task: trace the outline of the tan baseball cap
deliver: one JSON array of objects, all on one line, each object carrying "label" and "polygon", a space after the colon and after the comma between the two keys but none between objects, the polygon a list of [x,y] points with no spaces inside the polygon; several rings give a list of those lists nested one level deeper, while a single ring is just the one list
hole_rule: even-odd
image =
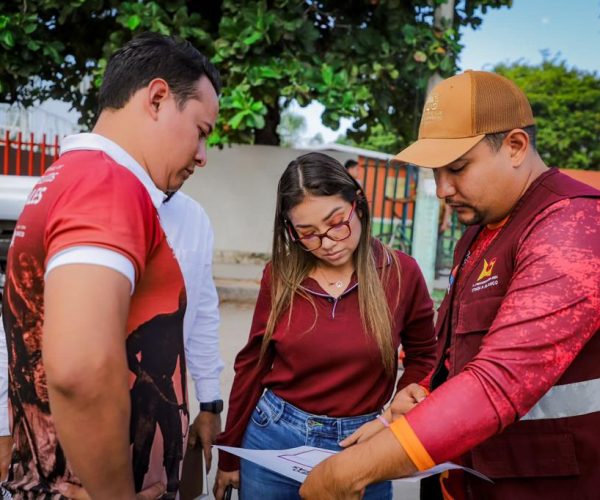
[{"label": "tan baseball cap", "polygon": [[490,72],[469,70],[441,82],[432,90],[425,103],[417,141],[396,155],[394,160],[431,168],[438,168],[446,165],[461,157],[483,139],[486,134],[502,132],[535,124],[530,104],[525,95],[514,82],[504,77]]}]

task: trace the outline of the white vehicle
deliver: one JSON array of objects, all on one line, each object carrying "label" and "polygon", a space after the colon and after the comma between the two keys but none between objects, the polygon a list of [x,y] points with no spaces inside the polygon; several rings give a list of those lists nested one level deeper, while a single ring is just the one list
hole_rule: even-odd
[{"label": "white vehicle", "polygon": [[0,297],[1,297],[5,281],[6,262],[8,250],[15,226],[17,220],[33,187],[39,179],[39,177],[27,176],[0,175]]}]

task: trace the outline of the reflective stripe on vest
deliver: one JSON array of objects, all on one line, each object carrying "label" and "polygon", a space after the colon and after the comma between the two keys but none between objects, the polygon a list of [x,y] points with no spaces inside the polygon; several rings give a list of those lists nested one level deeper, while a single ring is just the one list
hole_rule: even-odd
[{"label": "reflective stripe on vest", "polygon": [[552,419],[578,416],[596,412],[600,412],[600,378],[576,383],[553,386],[521,420],[531,420]]}]

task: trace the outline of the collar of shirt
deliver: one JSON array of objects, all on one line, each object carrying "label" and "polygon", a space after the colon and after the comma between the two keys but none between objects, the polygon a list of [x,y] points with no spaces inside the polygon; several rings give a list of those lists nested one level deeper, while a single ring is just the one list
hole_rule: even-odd
[{"label": "collar of shirt", "polygon": [[[371,246],[375,263],[377,269],[383,269],[383,268],[391,265],[392,258],[389,254],[385,256],[383,245],[380,241],[375,238],[371,238]],[[329,295],[321,287],[316,280],[310,277],[306,277],[300,285],[300,287],[307,291],[316,295],[323,295],[324,292],[329,298]],[[354,271],[352,275],[349,283],[345,291],[339,297],[343,296],[349,293],[358,286],[356,271]]]},{"label": "collar of shirt", "polygon": [[108,155],[116,162],[134,174],[147,190],[154,206],[157,210],[161,205],[167,196],[167,195],[158,189],[144,168],[126,151],[119,145],[105,137],[98,134],[90,133],[82,133],[65,137],[62,141],[60,151],[61,155],[70,151],[81,150],[90,150],[101,151]]}]

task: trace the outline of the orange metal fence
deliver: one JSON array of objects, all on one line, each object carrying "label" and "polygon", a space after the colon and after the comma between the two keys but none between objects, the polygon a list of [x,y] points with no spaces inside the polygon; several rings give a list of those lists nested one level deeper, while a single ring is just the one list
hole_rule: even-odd
[{"label": "orange metal fence", "polygon": [[59,137],[57,134],[52,138],[48,139],[46,134],[42,134],[41,140],[36,140],[32,132],[27,136],[21,132],[19,132],[12,136],[9,131],[5,131],[4,136],[0,138],[0,158],[2,158],[2,168],[1,173],[4,175],[11,175],[38,176],[43,174],[47,168],[58,158],[59,152]]},{"label": "orange metal fence", "polygon": [[412,247],[412,225],[414,218],[414,214],[418,181],[418,170],[415,166],[392,163],[386,160],[359,156],[359,179],[369,203],[372,219],[372,233],[386,243],[405,251],[410,252]]}]

